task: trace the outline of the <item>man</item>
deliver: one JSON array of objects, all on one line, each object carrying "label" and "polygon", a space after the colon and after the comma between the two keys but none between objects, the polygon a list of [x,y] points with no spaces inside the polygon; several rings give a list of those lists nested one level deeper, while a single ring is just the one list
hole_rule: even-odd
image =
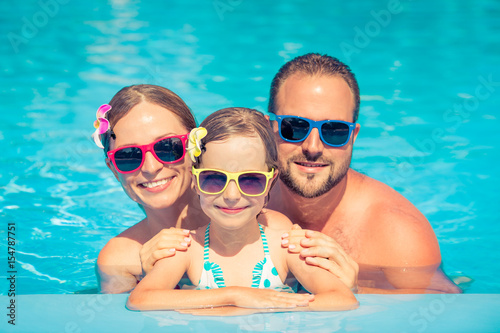
[{"label": "man", "polygon": [[[358,86],[354,75],[347,66],[336,59],[325,55],[306,54],[286,63],[278,72],[272,82],[268,111],[276,118],[272,123],[278,143],[280,162],[280,180],[273,189],[268,208],[280,211],[306,231],[293,230],[283,241],[285,247],[292,238],[307,236],[299,242],[302,247],[290,246],[289,251],[300,251],[309,263],[329,270],[349,286],[361,293],[397,293],[460,292],[459,288],[448,279],[440,269],[441,259],[439,247],[436,237],[428,221],[411,203],[391,188],[350,168],[353,147],[361,125],[355,124],[358,116],[360,99]],[[336,120],[341,122],[314,123],[326,120]]]}]

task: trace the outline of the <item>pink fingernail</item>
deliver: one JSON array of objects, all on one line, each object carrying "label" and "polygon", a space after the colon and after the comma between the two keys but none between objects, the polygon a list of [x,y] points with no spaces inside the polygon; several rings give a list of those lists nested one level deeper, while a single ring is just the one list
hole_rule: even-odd
[{"label": "pink fingernail", "polygon": [[287,247],[292,250],[296,248],[296,246],[292,244]]},{"label": "pink fingernail", "polygon": [[187,242],[190,242],[191,240],[191,239],[187,237],[183,239]]},{"label": "pink fingernail", "polygon": [[190,230],[185,229],[182,231],[186,234],[189,234],[190,232]]},{"label": "pink fingernail", "polygon": [[169,249],[170,252],[174,252],[177,250],[174,248]]},{"label": "pink fingernail", "polygon": [[289,243],[289,240],[285,239],[284,240],[283,239],[281,243],[283,244],[281,245],[285,245]]},{"label": "pink fingernail", "polygon": [[185,246],[189,245],[185,242],[180,243],[181,246]]},{"label": "pink fingernail", "polygon": [[285,238],[289,237],[289,234],[287,233],[283,233],[285,234],[281,234],[283,235],[280,237]]}]

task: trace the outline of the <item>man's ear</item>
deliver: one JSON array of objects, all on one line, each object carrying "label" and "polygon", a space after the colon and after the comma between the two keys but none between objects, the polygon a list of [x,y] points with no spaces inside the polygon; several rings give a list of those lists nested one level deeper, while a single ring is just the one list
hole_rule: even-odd
[{"label": "man's ear", "polygon": [[279,171],[280,170],[275,169],[274,175],[273,175],[272,179],[270,179],[267,191],[268,194],[275,185],[278,179]]},{"label": "man's ear", "polygon": [[356,124],[355,130],[354,128],[352,135],[353,135],[353,145],[354,143],[355,142],[360,129],[360,125],[361,124],[357,123]]},{"label": "man's ear", "polygon": [[118,176],[118,172],[116,170],[114,166],[111,162],[109,158],[106,158],[105,161],[107,166],[113,173],[116,179],[120,182],[120,180]]},{"label": "man's ear", "polygon": [[277,169],[275,169],[274,174],[272,180],[273,182],[276,178],[277,180],[277,178],[279,174],[279,170]]}]

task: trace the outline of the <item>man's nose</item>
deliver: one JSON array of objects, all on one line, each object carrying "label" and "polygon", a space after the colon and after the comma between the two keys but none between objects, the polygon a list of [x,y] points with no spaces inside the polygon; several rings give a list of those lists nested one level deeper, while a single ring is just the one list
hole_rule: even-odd
[{"label": "man's nose", "polygon": [[321,140],[318,129],[317,128],[313,128],[310,133],[308,137],[303,141],[301,146],[302,148],[303,154],[307,156],[311,156],[309,157],[314,160],[321,156],[323,154],[324,146],[323,142]]}]

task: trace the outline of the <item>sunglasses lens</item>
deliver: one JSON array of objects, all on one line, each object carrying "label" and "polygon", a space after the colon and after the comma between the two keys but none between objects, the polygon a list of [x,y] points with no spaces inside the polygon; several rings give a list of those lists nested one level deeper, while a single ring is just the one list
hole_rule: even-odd
[{"label": "sunglasses lens", "polygon": [[262,174],[256,173],[247,173],[239,176],[238,181],[241,190],[244,194],[251,195],[259,195],[265,192],[266,186],[266,176]]},{"label": "sunglasses lens", "polygon": [[324,139],[327,143],[332,145],[339,146],[343,145],[348,142],[349,134],[349,127],[347,124],[336,122],[330,122],[324,123],[321,127],[321,132]]},{"label": "sunglasses lens", "polygon": [[172,162],[180,160],[184,155],[184,148],[182,142],[179,138],[167,138],[158,142],[154,146],[154,150],[159,159],[163,162]]},{"label": "sunglasses lens", "polygon": [[118,170],[123,172],[127,172],[132,171],[136,169],[141,165],[142,159],[142,152],[140,148],[134,147],[130,147],[128,148],[124,148],[119,150],[115,152],[114,157],[115,163]]},{"label": "sunglasses lens", "polygon": [[300,141],[304,139],[307,135],[309,131],[310,126],[308,122],[302,119],[296,118],[284,118],[281,123],[280,131],[283,138],[292,141]]},{"label": "sunglasses lens", "polygon": [[199,175],[199,185],[201,190],[208,193],[218,193],[224,189],[227,181],[227,177],[225,174],[215,171],[202,171]]}]

